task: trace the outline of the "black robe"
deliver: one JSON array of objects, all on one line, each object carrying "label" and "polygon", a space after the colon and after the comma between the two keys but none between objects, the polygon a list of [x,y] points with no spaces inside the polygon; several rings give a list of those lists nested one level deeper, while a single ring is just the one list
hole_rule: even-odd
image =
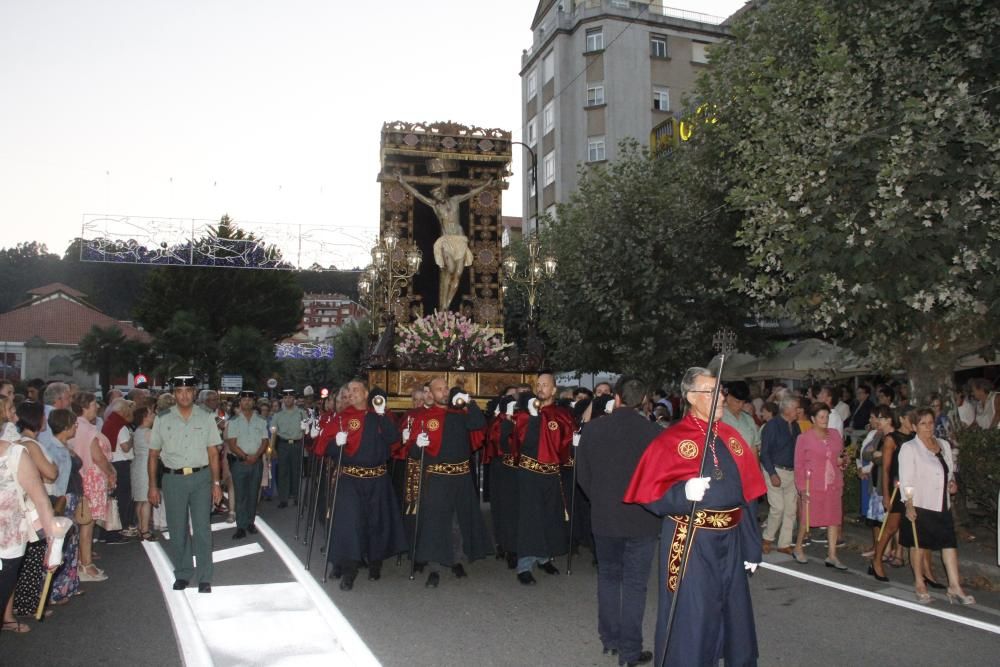
[{"label": "black robe", "polygon": [[504,456],[515,456],[512,437],[514,426],[510,419],[500,418],[496,457],[492,458],[489,465],[490,477],[490,496],[491,512],[496,543],[503,552],[516,552],[518,501],[517,487],[518,471],[516,465],[516,455],[511,465],[504,462]]},{"label": "black robe", "polygon": [[[330,540],[327,551],[328,562],[349,566],[361,561],[379,562],[390,556],[407,551],[407,545],[397,498],[388,474],[366,479],[341,473],[336,491],[336,503]],[[364,419],[360,445],[351,457],[344,451],[342,467],[355,466],[370,468],[386,464],[390,451],[390,446],[399,439],[398,430],[390,418],[369,412]],[[336,466],[340,448],[331,442],[326,451],[331,460],[327,465]]]},{"label": "black robe", "polygon": [[[542,559],[567,554],[567,536],[568,498],[564,491],[561,473],[543,474],[519,467],[517,471],[517,543],[514,551],[521,557],[534,556]],[[520,455],[539,459],[539,441],[542,417],[529,417],[520,447]]]},{"label": "black robe", "polygon": [[[486,423],[484,415],[475,403],[470,403],[466,412],[448,411],[444,419],[440,448],[436,455],[427,454],[424,461],[425,471],[419,497],[415,561],[420,562],[435,562],[447,567],[453,566],[463,554],[469,562],[485,557],[492,552],[475,485],[470,473],[457,475],[432,474],[425,470],[435,464],[466,462],[471,458],[470,432],[483,429]],[[412,446],[408,455],[419,465],[420,447]],[[452,527],[457,524],[462,544],[456,545]]]}]

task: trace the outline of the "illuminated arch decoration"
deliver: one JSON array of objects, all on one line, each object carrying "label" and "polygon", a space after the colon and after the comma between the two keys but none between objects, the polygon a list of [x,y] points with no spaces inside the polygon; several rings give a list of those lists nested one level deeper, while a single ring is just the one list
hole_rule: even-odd
[{"label": "illuminated arch decoration", "polygon": [[334,358],[334,345],[327,343],[299,342],[279,343],[275,345],[275,358],[280,359],[330,359]]},{"label": "illuminated arch decoration", "polygon": [[83,215],[80,255],[81,261],[126,264],[292,270],[327,270],[357,266],[365,264],[374,231],[360,227],[302,224],[263,223],[232,220],[233,228],[241,232],[242,238],[221,238],[216,234],[219,224],[218,220],[96,215]]}]

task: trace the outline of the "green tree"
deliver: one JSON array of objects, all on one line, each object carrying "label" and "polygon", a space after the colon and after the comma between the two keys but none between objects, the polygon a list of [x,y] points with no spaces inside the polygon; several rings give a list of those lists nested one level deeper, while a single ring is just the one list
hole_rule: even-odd
[{"label": "green tree", "polygon": [[362,365],[368,350],[370,326],[368,319],[363,319],[346,323],[332,339],[335,356],[331,359],[286,359],[281,362],[279,372],[281,386],[295,388],[300,391],[307,385],[311,386],[318,392],[320,387],[325,386],[334,390],[360,374]]},{"label": "green tree", "polygon": [[738,331],[742,349],[754,349],[755,334],[745,325],[752,320],[748,300],[730,287],[730,279],[742,269],[742,255],[732,244],[737,220],[719,204],[722,196],[710,170],[696,168],[699,154],[683,150],[651,157],[634,142],[624,142],[618,159],[609,165],[583,168],[579,189],[568,204],[559,207],[557,218],[547,229],[542,242],[555,253],[559,265],[552,289],[544,290],[540,298],[540,323],[550,342],[550,359],[559,368],[588,372],[615,371],[636,374],[652,382],[675,376],[694,363],[706,363],[713,355],[712,336],[721,325]]},{"label": "green tree", "polygon": [[261,390],[263,387],[263,382],[275,366],[274,343],[268,340],[256,329],[244,326],[236,326],[229,329],[219,344],[219,356],[223,372],[242,375],[244,379],[243,388]]},{"label": "green tree", "polygon": [[[294,333],[300,327],[302,314],[302,291],[293,272],[282,270],[231,269],[186,267],[158,267],[149,272],[134,311],[136,319],[148,330],[158,337],[174,324],[174,316],[182,310],[189,315],[178,334],[190,333],[190,326],[200,327],[204,332],[204,339],[191,341],[193,346],[187,349],[188,358],[211,385],[216,387],[224,359],[219,344],[233,327],[248,327],[257,331],[271,344]],[[224,216],[214,234],[214,239],[202,239],[199,245],[220,239],[253,240],[253,236],[245,233]],[[184,349],[168,346],[174,362],[184,357]]]},{"label": "green tree", "polygon": [[218,343],[204,323],[193,313],[181,310],[174,313],[169,324],[158,332],[153,348],[160,361],[157,371],[164,377],[168,378],[177,375],[192,373],[203,377],[209,375],[216,364],[219,357]]},{"label": "green tree", "polygon": [[746,214],[737,235],[755,275],[736,284],[771,313],[787,316],[875,358],[883,368],[906,367],[918,398],[949,383],[956,358],[998,341],[995,333],[1000,320],[1000,270],[998,196],[1000,177],[1000,89],[996,86],[997,55],[1000,51],[1000,5],[976,0],[846,1],[834,5],[820,0],[772,0],[751,10],[734,27],[734,41],[713,48],[713,65],[697,88],[702,99],[714,105],[713,123],[704,123],[694,131],[732,185],[729,202]]},{"label": "green tree", "polygon": [[114,325],[104,328],[94,325],[80,341],[78,350],[73,355],[74,359],[85,371],[98,373],[99,384],[105,397],[111,389],[111,380],[114,375],[124,374],[135,368],[139,358],[146,353],[148,345],[141,341],[127,339],[119,327]]}]

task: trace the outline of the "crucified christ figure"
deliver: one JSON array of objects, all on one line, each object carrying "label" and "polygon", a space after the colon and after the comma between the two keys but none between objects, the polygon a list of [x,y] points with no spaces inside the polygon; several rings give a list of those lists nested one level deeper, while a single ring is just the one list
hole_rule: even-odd
[{"label": "crucified christ figure", "polygon": [[493,178],[463,194],[447,197],[447,184],[444,180],[430,191],[433,198],[425,196],[404,180],[402,174],[397,172],[396,179],[406,191],[433,210],[441,225],[441,235],[435,242],[433,248],[435,261],[441,271],[439,290],[439,309],[447,310],[457,292],[464,268],[473,264],[473,256],[468,247],[468,240],[461,225],[459,214],[461,203],[477,195],[495,183]]}]

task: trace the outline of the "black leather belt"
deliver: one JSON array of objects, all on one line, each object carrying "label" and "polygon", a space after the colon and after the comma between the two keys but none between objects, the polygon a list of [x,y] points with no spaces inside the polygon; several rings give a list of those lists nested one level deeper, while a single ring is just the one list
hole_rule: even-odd
[{"label": "black leather belt", "polygon": [[794,468],[789,466],[775,465],[774,468],[779,469],[787,471],[794,471]]},{"label": "black leather belt", "polygon": [[165,467],[163,469],[164,472],[170,474],[188,475],[196,473],[208,467],[207,464],[206,466],[194,467],[188,467],[173,469]]}]

